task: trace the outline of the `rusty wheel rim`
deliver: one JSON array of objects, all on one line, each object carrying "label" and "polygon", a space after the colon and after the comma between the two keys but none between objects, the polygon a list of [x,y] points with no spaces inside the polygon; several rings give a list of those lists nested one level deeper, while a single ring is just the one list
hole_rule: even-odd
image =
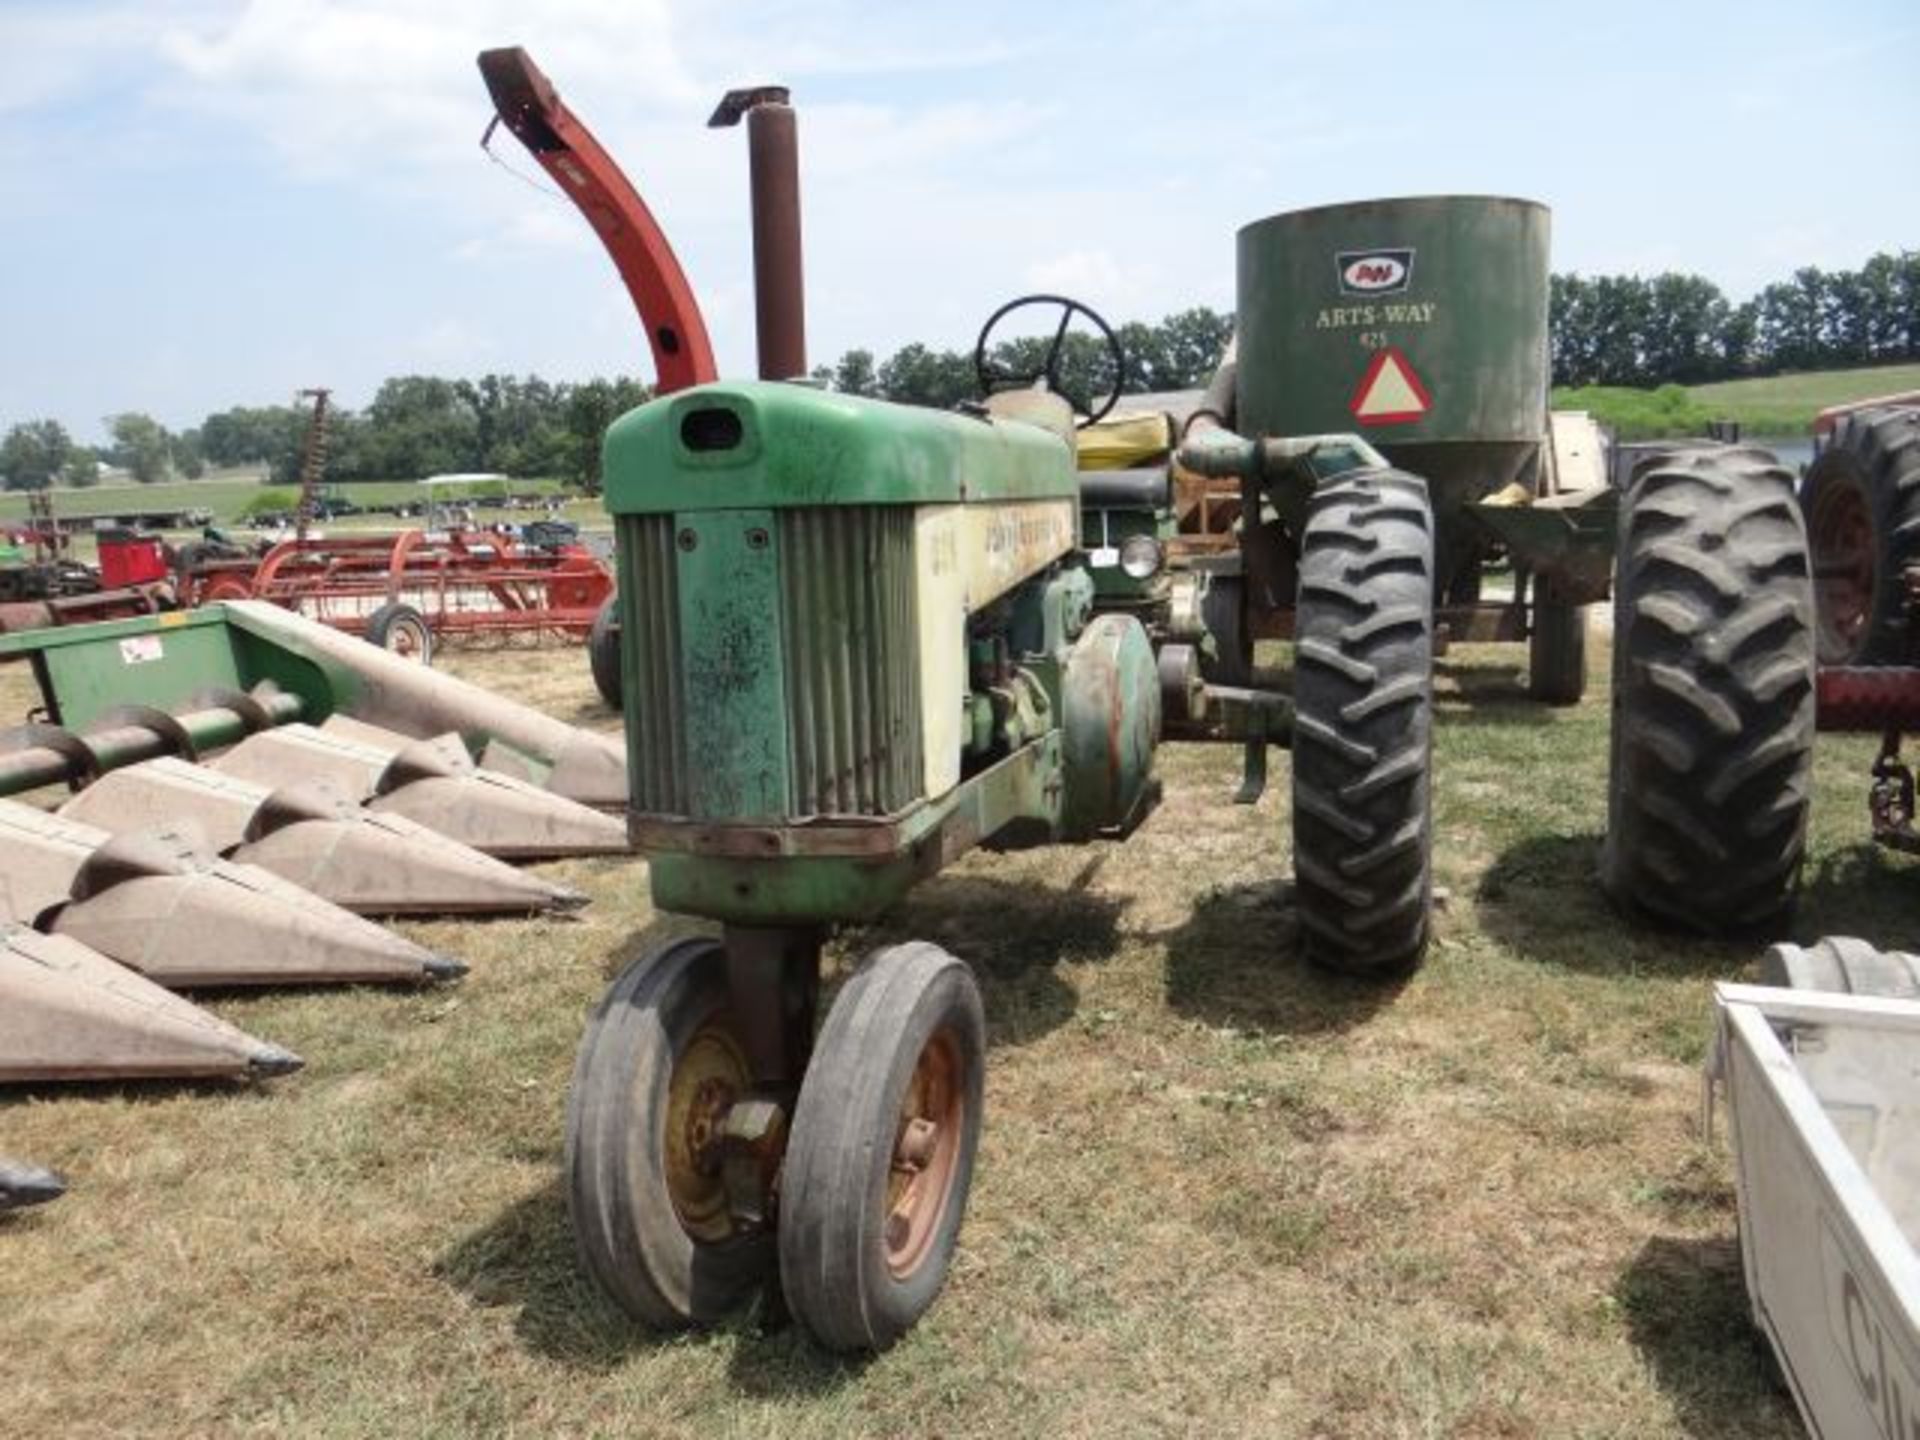
[{"label": "rusty wheel rim", "polygon": [[388,631],[386,649],[402,658],[417,663],[423,663],[427,648],[426,634],[422,628],[410,620],[401,620],[392,625]]},{"label": "rusty wheel rim", "polygon": [[1871,617],[1879,570],[1871,508],[1864,488],[1851,476],[1842,476],[1818,489],[1809,517],[1809,536],[1816,587],[1816,608],[1823,658],[1848,661],[1860,651]]},{"label": "rusty wheel rim", "polygon": [[896,1279],[906,1280],[926,1262],[948,1210],[957,1176],[967,1117],[964,1058],[958,1035],[952,1028],[942,1028],[929,1037],[919,1056],[901,1104],[888,1180],[884,1243],[888,1268]]},{"label": "rusty wheel rim", "polygon": [[721,1171],[721,1134],[730,1107],[751,1085],[751,1075],[744,1052],[724,1015],[712,1017],[696,1031],[675,1061],[669,1080],[662,1160],[667,1188],[680,1226],[697,1241],[716,1244],[734,1233]]}]

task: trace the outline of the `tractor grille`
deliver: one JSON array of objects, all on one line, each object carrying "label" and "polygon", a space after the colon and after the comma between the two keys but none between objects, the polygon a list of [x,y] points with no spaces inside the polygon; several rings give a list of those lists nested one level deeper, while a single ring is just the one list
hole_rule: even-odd
[{"label": "tractor grille", "polygon": [[778,519],[789,748],[791,813],[881,815],[903,808],[919,794],[922,777],[919,680],[913,564],[913,510],[902,505],[781,510]]},{"label": "tractor grille", "polygon": [[[912,508],[903,506],[827,506],[776,511],[775,530],[784,685],[788,817],[889,814],[904,808],[921,795],[923,768]],[[621,593],[637,600],[626,607],[622,659],[628,676],[626,716],[633,806],[642,813],[686,816],[692,809],[687,761],[689,717],[680,643],[673,516],[649,515],[620,518]]]},{"label": "tractor grille", "polygon": [[689,809],[686,723],[679,638],[673,516],[669,515],[623,516],[619,522],[619,583],[621,596],[637,598],[623,605],[621,652],[630,791],[634,808],[642,813],[683,814]]}]

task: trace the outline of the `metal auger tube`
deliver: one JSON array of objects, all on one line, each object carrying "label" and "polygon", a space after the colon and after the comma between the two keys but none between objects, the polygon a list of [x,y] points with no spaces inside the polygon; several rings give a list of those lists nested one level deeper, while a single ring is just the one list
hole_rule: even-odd
[{"label": "metal auger tube", "polygon": [[109,771],[170,754],[193,760],[200,752],[231,746],[257,730],[294,722],[303,716],[303,700],[289,692],[234,696],[179,715],[140,707],[124,707],[101,718],[105,722],[81,732],[39,722],[0,732],[0,796],[11,796],[49,785],[83,783]]}]

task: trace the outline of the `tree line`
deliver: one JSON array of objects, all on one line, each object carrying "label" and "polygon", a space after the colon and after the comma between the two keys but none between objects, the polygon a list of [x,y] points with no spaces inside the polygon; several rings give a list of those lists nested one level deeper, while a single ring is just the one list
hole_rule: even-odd
[{"label": "tree line", "polygon": [[[472,381],[406,375],[386,380],[364,411],[328,409],[325,477],[330,481],[412,478],[447,472],[492,471],[516,477],[559,477],[586,488],[598,480],[600,440],[611,421],[649,397],[648,387],[630,376],[555,385],[538,377],[489,374]],[[230,407],[177,434],[143,413],[108,416],[109,444],[95,447],[77,444],[57,421],[44,419],[15,424],[0,442],[0,470],[8,489],[38,489],[54,483],[82,486],[96,484],[102,465],[122,467],[136,483],[198,478],[210,468],[261,466],[276,484],[298,479],[312,412],[310,404]]]},{"label": "tree line", "polygon": [[[1920,360],[1920,252],[1878,253],[1856,271],[1806,267],[1736,306],[1710,281],[1696,275],[1552,277],[1549,314],[1553,381],[1559,385],[1648,386]],[[648,387],[632,376],[555,384],[534,376],[490,374],[472,380],[408,375],[385,380],[364,411],[331,410],[326,475],[330,481],[413,478],[444,472],[485,471],[516,477],[556,477],[583,489],[598,486],[600,441],[611,420],[650,397]],[[56,420],[15,423],[0,442],[0,474],[9,490],[95,483],[101,464],[123,467],[137,482],[197,478],[210,467],[263,466],[279,484],[296,479],[311,411],[292,405],[229,408],[177,434],[143,413],[108,416],[108,445],[78,445]],[[1205,384],[1232,331],[1232,316],[1198,305],[1153,323],[1131,322],[1115,328],[1128,368],[1117,375],[1107,345],[1083,326],[1066,333],[1057,371],[1064,389],[1081,397],[1191,389]],[[814,381],[840,392],[945,408],[980,396],[973,354],[914,342],[880,360],[868,349],[853,349],[813,371]],[[1002,340],[989,356],[993,373],[1020,377],[1036,370],[1052,338],[1050,334]]]},{"label": "tree line", "polygon": [[1694,384],[1796,371],[1817,371],[1920,360],[1920,252],[1877,253],[1857,270],[1802,269],[1735,305],[1712,282],[1696,275],[1553,277],[1549,314],[1554,384],[1644,387]]}]

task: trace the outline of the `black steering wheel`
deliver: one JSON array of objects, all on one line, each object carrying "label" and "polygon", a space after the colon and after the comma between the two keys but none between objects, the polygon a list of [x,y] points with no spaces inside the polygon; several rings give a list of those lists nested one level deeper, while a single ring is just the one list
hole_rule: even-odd
[{"label": "black steering wheel", "polygon": [[[983,396],[1018,386],[1030,386],[1045,378],[1049,391],[1062,397],[1075,411],[1077,428],[1087,428],[1111,412],[1119,400],[1126,379],[1126,356],[1113,328],[1092,308],[1072,298],[1051,294],[1031,294],[1009,301],[989,316],[977,340],[973,356],[977,381]],[[1060,320],[1039,367],[1018,373],[992,360],[988,341],[995,326],[1012,312],[1033,305],[1061,307]],[[1096,407],[1094,397],[1069,388],[1062,380],[1060,368],[1071,323],[1076,314],[1085,316],[1099,331],[1113,364],[1113,388]]]}]

